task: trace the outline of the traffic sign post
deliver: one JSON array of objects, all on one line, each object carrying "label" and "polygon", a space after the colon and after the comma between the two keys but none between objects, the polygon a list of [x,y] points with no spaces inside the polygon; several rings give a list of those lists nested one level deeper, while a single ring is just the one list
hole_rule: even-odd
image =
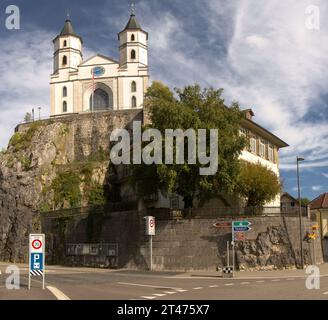
[{"label": "traffic sign post", "polygon": [[31,276],[41,276],[43,277],[42,288],[45,289],[45,235],[43,234],[30,234],[29,237],[29,270],[28,289],[30,289],[31,281]]},{"label": "traffic sign post", "polygon": [[251,230],[250,226],[251,224],[252,223],[246,220],[241,220],[239,221],[232,221],[231,228],[232,226],[232,243],[231,241],[232,247],[232,258],[233,270],[233,274],[234,276],[235,266],[235,241],[244,241],[245,239],[245,232],[249,231]]},{"label": "traffic sign post", "polygon": [[152,249],[152,236],[156,235],[155,234],[155,217],[151,216],[145,216],[144,219],[146,220],[145,233],[146,235],[150,236],[150,271],[152,271],[153,267]]}]

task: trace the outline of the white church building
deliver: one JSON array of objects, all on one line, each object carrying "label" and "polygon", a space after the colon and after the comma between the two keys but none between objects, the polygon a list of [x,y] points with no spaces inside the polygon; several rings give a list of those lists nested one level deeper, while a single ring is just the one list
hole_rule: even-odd
[{"label": "white church building", "polygon": [[50,95],[51,101],[51,116],[56,116],[93,111],[118,110],[125,109],[142,108],[144,95],[148,84],[148,33],[142,29],[133,12],[128,22],[124,29],[118,33],[119,49],[119,61],[103,55],[98,54],[83,61],[83,39],[74,32],[70,18],[68,17],[61,32],[53,41],[54,45],[53,72],[50,83],[51,91]]}]

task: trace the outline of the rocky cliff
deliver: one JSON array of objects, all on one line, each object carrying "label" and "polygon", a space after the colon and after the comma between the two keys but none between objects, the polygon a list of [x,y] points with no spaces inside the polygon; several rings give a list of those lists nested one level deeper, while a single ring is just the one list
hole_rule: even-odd
[{"label": "rocky cliff", "polygon": [[19,125],[15,133],[10,140],[7,150],[0,153],[0,259],[12,261],[26,261],[27,253],[27,241],[29,232],[39,232],[39,214],[49,210],[103,203],[111,196],[108,187],[107,180],[109,173],[109,135],[116,128],[129,127],[132,120],[142,120],[142,112],[137,110],[125,111],[105,112],[90,114],[73,115]]}]

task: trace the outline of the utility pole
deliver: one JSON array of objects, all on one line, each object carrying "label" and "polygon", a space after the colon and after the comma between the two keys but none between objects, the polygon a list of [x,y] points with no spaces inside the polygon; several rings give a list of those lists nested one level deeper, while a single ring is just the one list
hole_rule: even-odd
[{"label": "utility pole", "polygon": [[298,193],[299,211],[299,222],[300,240],[300,252],[301,264],[301,268],[304,269],[304,265],[303,248],[303,242],[302,223],[302,211],[301,196],[300,181],[299,166],[299,162],[304,161],[305,159],[297,156],[297,173],[298,189]]}]

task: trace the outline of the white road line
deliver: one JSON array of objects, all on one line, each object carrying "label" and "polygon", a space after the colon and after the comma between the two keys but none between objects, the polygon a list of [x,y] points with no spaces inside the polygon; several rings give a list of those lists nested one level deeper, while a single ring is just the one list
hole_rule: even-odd
[{"label": "white road line", "polygon": [[250,283],[249,282],[241,282],[241,285],[245,285]]},{"label": "white road line", "polygon": [[328,293],[328,291],[322,293],[325,295],[327,295]]},{"label": "white road line", "polygon": [[232,283],[228,283],[223,285],[227,286],[231,286],[235,284]]},{"label": "white road line", "polygon": [[217,285],[211,285],[208,287],[213,288],[215,288],[219,286]]},{"label": "white road line", "polygon": [[169,287],[161,285],[152,285],[142,284],[130,283],[122,282],[118,282],[118,284],[125,285],[138,286],[142,287],[159,288],[169,289],[176,290],[183,289],[181,288],[173,287]]},{"label": "white road line", "polygon": [[282,280],[279,279],[275,279],[271,280],[273,282],[277,282]]},{"label": "white road line", "polygon": [[163,296],[166,296],[166,294],[161,294],[157,293],[152,295],[156,296],[161,297]]},{"label": "white road line", "polygon": [[193,288],[195,290],[199,290],[204,288],[202,287],[197,287]]},{"label": "white road line", "polygon": [[45,287],[59,300],[71,300],[70,298],[61,291],[55,287],[49,286]]},{"label": "white road line", "polygon": [[187,292],[189,290],[182,289],[178,289],[175,291],[180,292]]},{"label": "white road line", "polygon": [[164,293],[169,294],[174,294],[178,292],[170,291],[164,291]]},{"label": "white road line", "polygon": [[154,299],[157,297],[151,296],[141,296],[141,298],[148,299]]},{"label": "white road line", "polygon": [[292,278],[285,279],[288,281],[292,281],[296,279],[293,278]]},{"label": "white road line", "polygon": [[255,282],[259,283],[264,283],[266,281],[262,280],[259,280]]}]

